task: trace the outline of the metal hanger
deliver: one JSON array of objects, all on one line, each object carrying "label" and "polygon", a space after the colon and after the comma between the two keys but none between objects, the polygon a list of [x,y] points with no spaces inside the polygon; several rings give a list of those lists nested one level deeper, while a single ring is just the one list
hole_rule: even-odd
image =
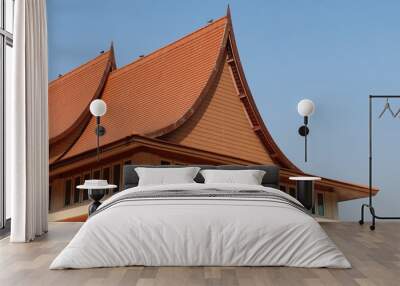
[{"label": "metal hanger", "polygon": [[379,116],[380,119],[384,114],[387,111],[385,110],[389,110],[392,116],[395,117],[396,117],[396,116],[399,113],[400,109],[395,115],[390,106],[389,100],[390,99],[386,98],[386,102],[383,110]]},{"label": "metal hanger", "polygon": [[[400,107],[399,110],[395,113],[394,117],[397,117],[400,113]],[[400,117],[400,116],[399,115],[399,117]]]}]

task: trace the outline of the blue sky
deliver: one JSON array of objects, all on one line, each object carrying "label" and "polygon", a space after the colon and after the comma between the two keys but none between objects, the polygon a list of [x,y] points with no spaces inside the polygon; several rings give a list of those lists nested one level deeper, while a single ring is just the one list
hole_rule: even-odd
[{"label": "blue sky", "polygon": [[[49,75],[51,79],[94,57],[102,50],[108,49],[110,42],[114,41],[118,67],[127,64],[142,54],[146,54],[206,24],[209,19],[215,19],[224,15],[229,2],[231,9],[236,39],[248,82],[266,124],[279,146],[292,161],[305,171],[332,178],[367,184],[368,178],[368,94],[400,94],[400,6],[400,1],[348,0],[325,1],[319,0],[277,1],[188,1],[68,0],[48,0],[49,62]],[[377,116],[384,103],[377,102],[375,111],[375,170],[374,183],[382,190],[375,200],[379,215],[395,215],[399,209],[400,197],[399,155],[398,149],[400,138],[400,118],[393,119],[388,117],[378,120]],[[316,111],[310,120],[309,163],[303,163],[303,140],[297,135],[297,129],[302,121],[296,110],[297,102],[303,98],[310,98],[316,103]],[[340,215],[344,220],[358,220],[361,200],[340,203]],[[400,107],[400,100],[392,103],[396,110]]]}]

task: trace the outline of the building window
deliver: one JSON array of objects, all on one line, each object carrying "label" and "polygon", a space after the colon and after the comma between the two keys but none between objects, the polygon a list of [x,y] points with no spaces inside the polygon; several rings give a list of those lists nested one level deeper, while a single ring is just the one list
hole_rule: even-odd
[{"label": "building window", "polygon": [[[103,179],[108,181],[106,182],[109,182],[110,178],[110,169],[111,168],[107,167],[103,169]],[[109,189],[107,189],[106,192],[106,194],[109,194]]]},{"label": "building window", "polygon": [[[88,190],[86,189],[84,189],[83,192],[82,200],[85,201],[89,199],[88,194]],[[84,180],[90,180],[90,173],[88,173],[84,175]]]},{"label": "building window", "polygon": [[295,188],[294,187],[290,187],[289,189],[289,193],[292,197],[297,198],[297,193]]},{"label": "building window", "polygon": [[71,179],[67,179],[65,182],[65,201],[64,205],[66,206],[70,205],[71,199],[71,195],[72,183]]},{"label": "building window", "polygon": [[121,168],[119,164],[113,166],[113,184],[118,186],[114,190],[114,192],[118,192],[120,189],[120,185],[121,177],[120,179],[121,173]]},{"label": "building window", "polygon": [[11,201],[10,199],[11,195],[10,190],[4,189],[4,157],[6,150],[4,150],[5,142],[5,120],[4,122],[6,106],[4,105],[6,96],[11,93],[11,81],[13,58],[12,59],[13,36],[13,30],[14,0],[0,0],[0,228],[7,227],[5,223],[11,216]]},{"label": "building window", "polygon": [[80,193],[82,192],[76,187],[79,186],[81,183],[81,178],[79,177],[75,177],[74,184],[73,196],[74,198],[74,203],[78,203],[80,198]]},{"label": "building window", "polygon": [[318,214],[319,216],[323,216],[325,215],[324,198],[324,194],[322,193],[317,193],[317,206]]},{"label": "building window", "polygon": [[286,186],[282,185],[280,185],[280,189],[281,191],[286,193]]},{"label": "building window", "polygon": [[160,164],[163,165],[170,165],[171,163],[170,162],[165,160],[161,160]]},{"label": "building window", "polygon": [[50,212],[51,208],[51,199],[52,189],[52,185],[49,185],[49,189],[48,204],[48,209]]}]

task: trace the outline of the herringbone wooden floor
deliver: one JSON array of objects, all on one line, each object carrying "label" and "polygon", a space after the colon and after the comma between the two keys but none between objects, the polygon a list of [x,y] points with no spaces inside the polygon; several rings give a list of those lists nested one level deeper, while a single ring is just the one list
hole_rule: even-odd
[{"label": "herringbone wooden floor", "polygon": [[240,285],[244,286],[251,285],[355,285],[400,285],[400,223],[379,223],[375,232],[370,232],[367,225],[361,226],[355,223],[322,223],[324,228],[354,266],[351,270],[329,269],[305,269],[282,267],[133,267],[80,270],[65,270],[49,271],[48,267],[53,258],[59,253],[80,227],[81,223],[51,223],[49,233],[44,237],[32,243],[26,244],[10,244],[7,238],[0,241],[0,286],[35,285],[71,286],[86,285],[138,285],[142,286],[163,285],[171,286],[188,285]]}]

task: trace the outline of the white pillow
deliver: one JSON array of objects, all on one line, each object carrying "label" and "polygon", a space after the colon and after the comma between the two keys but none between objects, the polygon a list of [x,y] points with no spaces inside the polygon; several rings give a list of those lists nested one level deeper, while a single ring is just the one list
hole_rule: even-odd
[{"label": "white pillow", "polygon": [[264,176],[266,172],[261,170],[217,170],[213,169],[207,170],[208,169],[200,171],[200,172],[204,178],[206,184],[215,183],[221,183],[240,184],[257,185],[261,185]]},{"label": "white pillow", "polygon": [[173,184],[195,183],[194,179],[201,168],[197,167],[189,167],[167,168],[154,168],[138,167],[134,169],[138,175],[139,179],[138,186],[158,185]]}]

